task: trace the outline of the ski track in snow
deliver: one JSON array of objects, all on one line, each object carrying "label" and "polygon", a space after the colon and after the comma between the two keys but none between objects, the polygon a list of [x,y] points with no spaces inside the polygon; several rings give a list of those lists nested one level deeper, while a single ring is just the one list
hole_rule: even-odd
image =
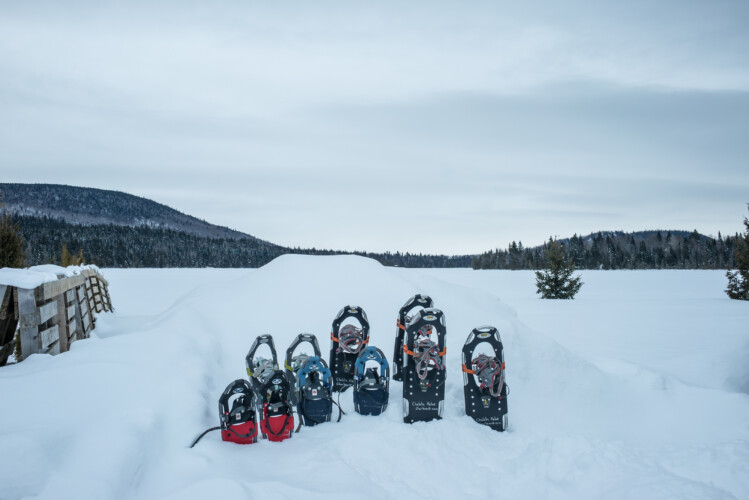
[{"label": "ski track in snow", "polygon": [[[74,343],[70,352],[56,357],[35,355],[22,363],[0,369],[0,498],[194,499],[211,498],[569,498],[580,499],[749,498],[749,369],[745,362],[749,346],[749,306],[722,296],[724,276],[719,272],[583,272],[584,287],[575,301],[545,301],[535,298],[532,272],[390,269],[371,260],[350,256],[320,257],[284,256],[257,270],[105,270],[116,313],[99,315],[93,338]],[[187,448],[198,432],[218,424],[217,399],[228,382],[246,376],[244,357],[257,334],[272,333],[281,360],[289,343],[300,332],[314,333],[327,360],[330,326],[340,307],[350,304],[363,306],[372,325],[370,341],[392,359],[397,310],[414,293],[429,294],[447,317],[447,382],[444,420],[410,425],[402,423],[401,383],[392,381],[389,410],[376,418],[355,414],[350,390],[341,394],[343,420],[305,429],[283,443],[262,442],[246,446],[222,442],[218,432],[209,433],[194,449]],[[504,340],[509,389],[509,432],[497,433],[472,421],[463,411],[461,348],[471,328],[484,324],[496,325]]]}]

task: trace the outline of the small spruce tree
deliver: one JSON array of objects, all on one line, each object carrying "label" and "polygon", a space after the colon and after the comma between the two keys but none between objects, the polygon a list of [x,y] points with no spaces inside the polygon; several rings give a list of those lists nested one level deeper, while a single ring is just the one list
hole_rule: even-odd
[{"label": "small spruce tree", "polygon": [[535,271],[536,279],[537,293],[541,294],[541,298],[548,299],[573,299],[581,287],[583,283],[580,276],[571,277],[575,269],[572,260],[566,258],[562,244],[555,239],[550,238],[548,243],[545,247],[544,251],[546,263],[546,269],[542,271]]},{"label": "small spruce tree", "polygon": [[735,272],[727,271],[728,284],[725,291],[731,299],[744,300],[749,300],[749,219],[744,217],[744,223],[746,230],[743,237],[737,238],[735,249],[735,258],[737,269]]},{"label": "small spruce tree", "polygon": [[[20,232],[18,225],[14,224],[10,214],[0,213],[0,268],[4,267],[23,268],[25,264],[25,250],[24,252],[25,241]],[[0,195],[0,210],[3,206],[2,199]]]},{"label": "small spruce tree", "polygon": [[83,257],[83,252],[82,248],[77,254],[71,254],[68,250],[65,242],[62,243],[61,264],[62,267],[75,266],[84,265],[85,261]]}]

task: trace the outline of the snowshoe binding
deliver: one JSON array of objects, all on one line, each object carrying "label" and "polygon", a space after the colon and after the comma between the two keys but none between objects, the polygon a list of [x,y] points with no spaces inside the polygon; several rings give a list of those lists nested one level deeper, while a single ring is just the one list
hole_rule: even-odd
[{"label": "snowshoe binding", "polygon": [[[462,350],[464,390],[466,414],[470,416],[477,422],[498,431],[506,431],[508,423],[508,406],[507,402],[508,388],[505,382],[505,367],[503,346],[499,333],[496,328],[489,326],[483,326],[474,329],[469,335]],[[481,344],[488,344],[493,352],[493,355],[481,354],[476,355],[476,348]]]},{"label": "snowshoe binding", "polygon": [[[259,335],[253,343],[246,357],[246,367],[248,376],[251,384],[254,391],[259,394],[260,389],[279,368],[275,346],[271,335]],[[267,345],[271,354],[271,358],[266,358],[255,356],[258,350],[262,345]]]},{"label": "snowshoe binding", "polygon": [[429,296],[418,294],[410,298],[399,311],[397,322],[397,326],[393,362],[394,371],[393,374],[393,379],[399,381],[403,381],[403,357],[404,353],[403,348],[406,325],[411,318],[415,308],[429,308],[433,307],[433,301]]},{"label": "snowshoe binding", "polygon": [[[443,414],[446,370],[444,360],[446,353],[446,330],[444,312],[434,308],[427,308],[418,312],[406,326],[404,349],[404,365],[403,400],[404,422],[428,421],[441,418]],[[435,340],[430,336],[436,332]]]},{"label": "snowshoe binding", "polygon": [[263,437],[271,441],[282,441],[291,437],[294,430],[293,404],[291,402],[291,388],[283,370],[276,370],[262,385],[258,393],[260,400],[261,413],[260,428]]},{"label": "snowshoe binding", "polygon": [[296,391],[299,397],[297,405],[297,411],[302,424],[306,426],[314,426],[331,420],[333,402],[332,398],[331,373],[324,360],[317,356],[311,356],[297,372],[297,386]]},{"label": "snowshoe binding", "polygon": [[[353,399],[356,412],[363,415],[378,415],[386,411],[389,399],[389,388],[390,368],[383,352],[374,346],[369,346],[360,352],[355,365],[354,390]],[[370,366],[366,365],[370,361]]]},{"label": "snowshoe binding", "polygon": [[[347,306],[340,310],[333,323],[331,334],[330,367],[333,378],[333,392],[342,392],[353,385],[355,364],[358,354],[366,345],[369,339],[369,324],[366,314],[362,308],[357,306]],[[358,322],[358,326],[354,324],[351,320]]]},{"label": "snowshoe binding", "polygon": [[298,346],[303,343],[309,343],[312,347],[313,355],[317,357],[321,357],[321,353],[318,342],[315,335],[307,333],[300,333],[287,349],[284,368],[285,368],[287,377],[292,388],[292,400],[295,405],[299,403],[299,395],[297,389],[297,373],[311,356],[305,353],[300,353],[295,356],[294,353]]}]

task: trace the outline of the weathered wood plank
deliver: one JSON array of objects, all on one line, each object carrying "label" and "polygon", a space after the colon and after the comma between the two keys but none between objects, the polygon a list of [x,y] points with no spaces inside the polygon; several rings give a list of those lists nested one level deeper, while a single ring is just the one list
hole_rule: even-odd
[{"label": "weathered wood plank", "polygon": [[65,352],[69,350],[69,343],[67,325],[68,321],[64,295],[60,294],[57,298],[58,313],[55,322],[59,329],[59,352]]},{"label": "weathered wood plank", "polygon": [[57,301],[53,301],[43,305],[38,308],[39,313],[38,322],[40,324],[44,323],[57,314]]},{"label": "weathered wood plank", "polygon": [[74,316],[76,327],[69,330],[71,337],[75,337],[75,340],[78,340],[86,338],[86,333],[83,327],[81,310],[81,306],[78,292],[79,288],[74,289],[74,301],[73,299]]},{"label": "weathered wood plank", "polygon": [[41,286],[41,298],[44,300],[48,300],[54,298],[83,283],[87,279],[82,275],[79,275],[61,279],[57,281],[45,283]]},{"label": "weathered wood plank", "polygon": [[38,329],[36,300],[33,289],[21,289],[17,288],[15,289],[21,339],[21,353],[22,359],[30,355],[41,351],[40,339]]},{"label": "weathered wood plank", "polygon": [[90,316],[89,314],[85,314],[87,315],[83,316],[83,322],[84,328],[88,333],[91,329],[91,323]]},{"label": "weathered wood plank", "polygon": [[59,341],[60,335],[60,330],[57,324],[51,327],[41,332],[40,331],[41,345],[42,350],[46,349],[55,342]]},{"label": "weathered wood plank", "polygon": [[65,291],[66,302],[68,303],[72,303],[75,299],[75,291],[77,287],[71,289],[66,292]]},{"label": "weathered wood plank", "polygon": [[67,331],[69,332],[68,340],[69,338],[69,344],[72,344],[73,341],[77,340],[77,335],[76,335],[78,327],[78,324],[75,318],[74,318],[68,323],[68,327]]},{"label": "weathered wood plank", "polygon": [[67,318],[69,319],[75,317],[75,310],[76,312],[75,304],[70,304],[66,309]]}]

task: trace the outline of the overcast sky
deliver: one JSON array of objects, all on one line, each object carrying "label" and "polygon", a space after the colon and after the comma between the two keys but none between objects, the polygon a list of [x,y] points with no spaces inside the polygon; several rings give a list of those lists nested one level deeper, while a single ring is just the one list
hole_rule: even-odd
[{"label": "overcast sky", "polygon": [[285,245],[353,250],[476,253],[520,240],[526,245],[540,244],[551,235],[562,237],[602,230],[695,229],[711,235],[741,231],[749,195],[749,2],[741,1],[391,2],[253,2],[241,0],[201,2],[57,2],[0,2],[0,181],[58,183],[118,190],[147,197],[203,219]]}]

